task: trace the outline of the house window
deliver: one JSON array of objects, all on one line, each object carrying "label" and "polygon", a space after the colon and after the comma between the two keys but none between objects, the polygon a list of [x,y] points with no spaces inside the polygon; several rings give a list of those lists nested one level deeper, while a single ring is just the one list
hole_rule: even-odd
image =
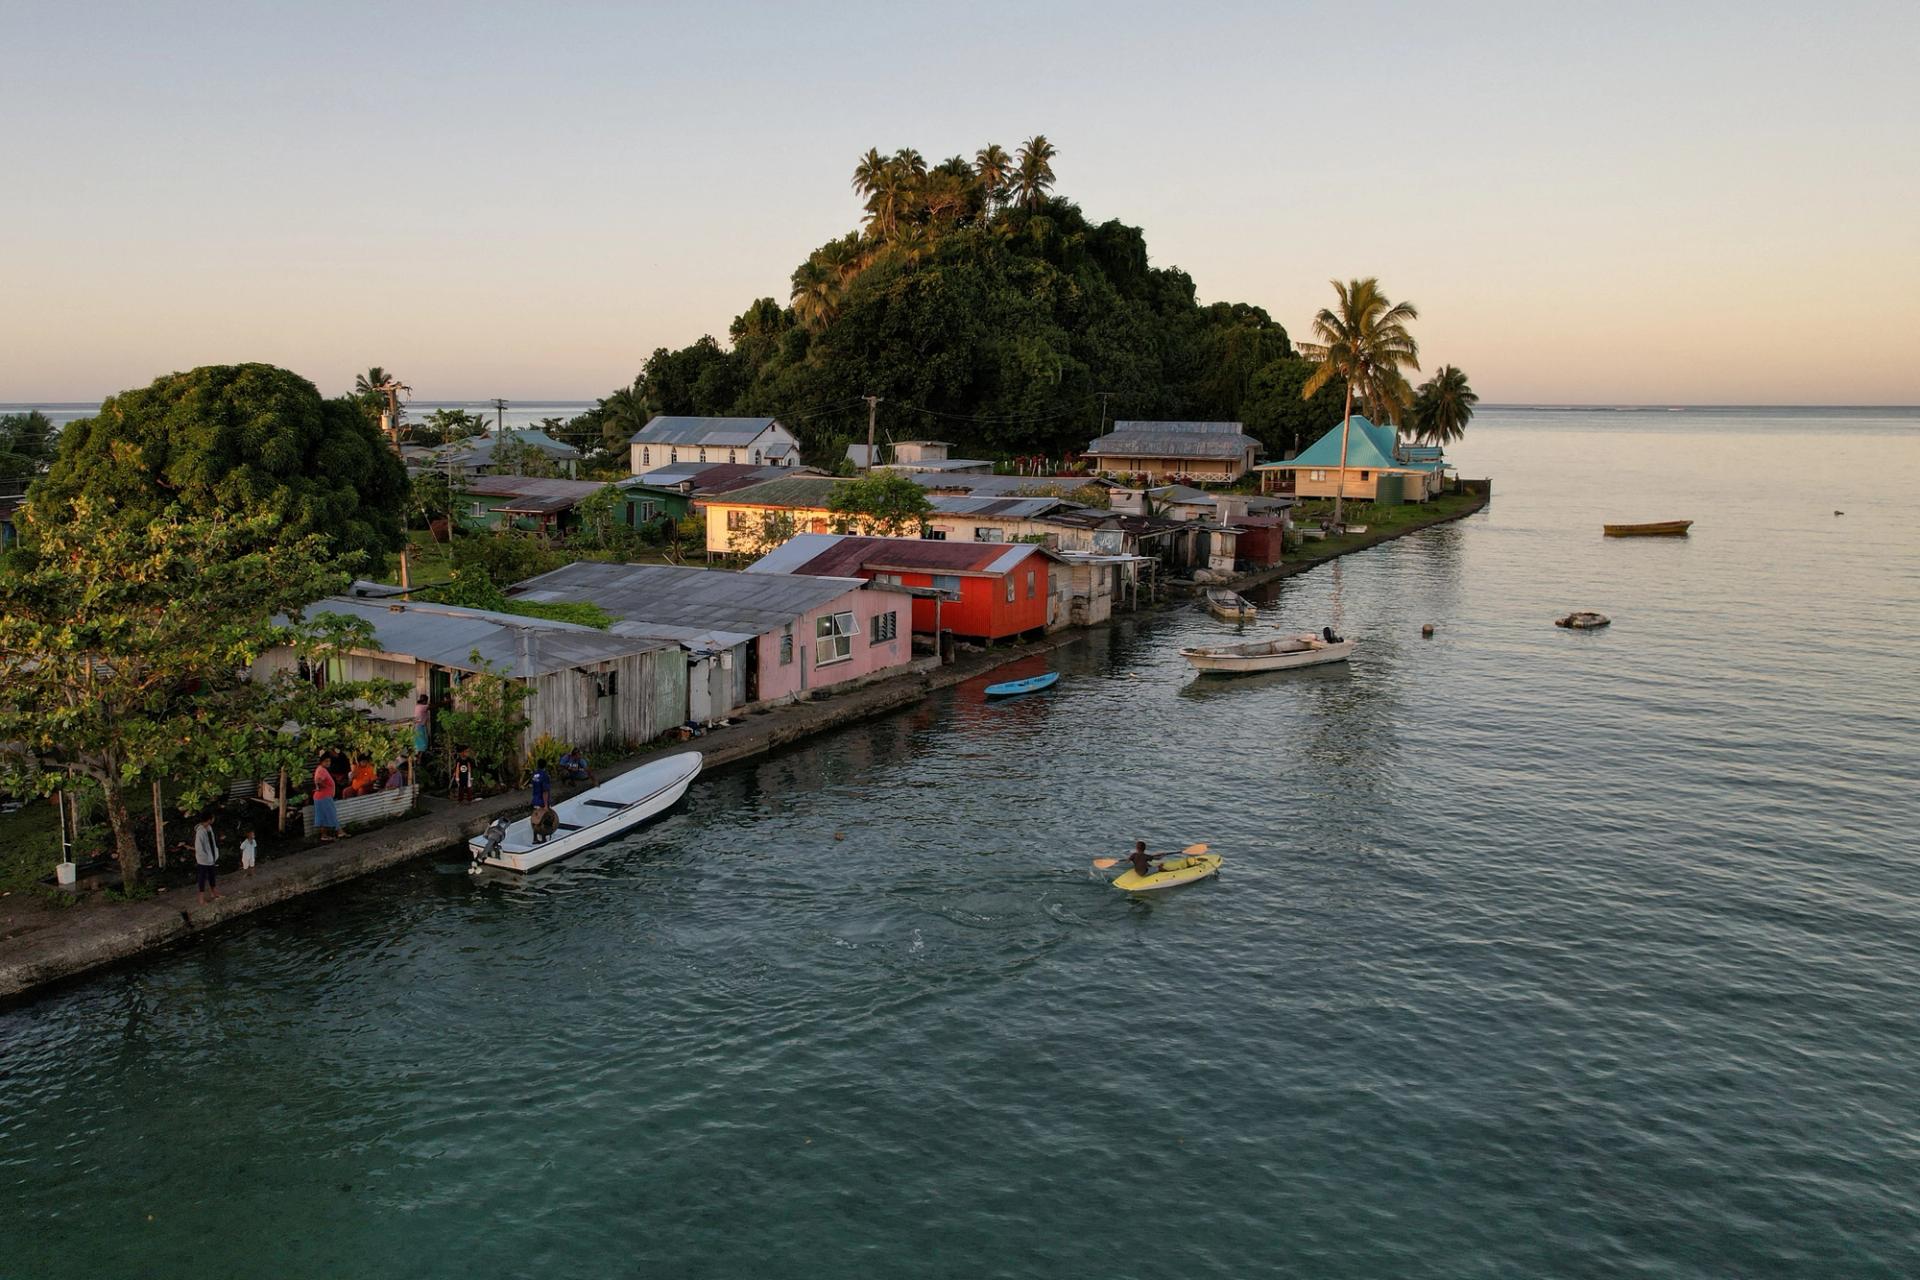
[{"label": "house window", "polygon": [[987,526],[976,526],[973,536],[976,542],[989,542],[994,543],[1006,541],[1005,531],[997,527]]},{"label": "house window", "polygon": [[1016,598],[1016,586],[1014,575],[1010,573],[1005,577],[1006,587],[1006,602],[1013,603]]},{"label": "house window", "polygon": [[792,624],[790,623],[785,626],[781,639],[780,646],[779,661],[781,665],[789,665],[793,662],[794,654],[794,641]]},{"label": "house window", "polygon": [[1326,478],[1326,471],[1319,469],[1315,469],[1309,471],[1309,479],[1315,481],[1324,481]]},{"label": "house window", "polygon": [[757,449],[753,451],[752,460],[752,464],[757,467],[762,465],[763,461],[763,455],[761,450]]},{"label": "house window", "polygon": [[891,611],[882,614],[877,614],[871,620],[870,643],[877,645],[894,640],[897,636],[897,612]]},{"label": "house window", "polygon": [[702,463],[707,462],[707,451],[705,447],[701,446],[698,451],[698,461]]},{"label": "house window", "polygon": [[874,574],[873,582],[893,585],[902,585],[902,579],[900,573],[889,573],[883,572]]},{"label": "house window", "polygon": [[597,673],[593,676],[595,688],[596,697],[602,698],[615,697],[618,693],[618,670],[610,670],[605,672]]},{"label": "house window", "polygon": [[1036,571],[1029,569],[1026,576],[1026,593],[1028,599],[1034,599],[1036,595]]},{"label": "house window", "polygon": [[826,666],[850,659],[855,625],[854,614],[849,611],[820,616],[816,624],[816,667]]},{"label": "house window", "polygon": [[729,448],[727,460],[729,464],[733,464],[737,462],[737,457],[736,450]]},{"label": "house window", "polygon": [[928,529],[925,536],[928,540],[947,540],[948,536],[948,531],[945,527],[933,526]]},{"label": "house window", "polygon": [[470,515],[475,518],[484,518],[490,512],[484,503],[476,501],[470,504]]},{"label": "house window", "polygon": [[641,461],[643,466],[650,466],[650,447],[643,445],[641,456]]},{"label": "house window", "polygon": [[944,599],[951,601],[959,601],[961,597],[961,579],[956,575],[936,575],[931,576],[931,584],[934,589],[940,591]]},{"label": "house window", "polygon": [[747,528],[747,514],[744,510],[736,509],[729,509],[726,514],[726,526],[729,531],[739,531]]},{"label": "house window", "polygon": [[1368,470],[1361,470],[1359,473],[1359,478],[1361,481],[1365,481],[1369,479],[1370,473]]}]

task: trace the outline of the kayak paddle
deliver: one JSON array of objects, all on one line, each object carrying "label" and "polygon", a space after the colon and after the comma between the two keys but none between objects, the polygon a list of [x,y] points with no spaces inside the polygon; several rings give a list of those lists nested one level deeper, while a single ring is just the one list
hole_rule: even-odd
[{"label": "kayak paddle", "polygon": [[[1208,851],[1209,846],[1204,843],[1197,843],[1176,852],[1181,855],[1190,857],[1202,855]],[[1108,869],[1127,859],[1120,857],[1095,858],[1091,865],[1097,869]],[[1164,853],[1149,855],[1155,858],[1173,857],[1176,851],[1169,851]]]}]

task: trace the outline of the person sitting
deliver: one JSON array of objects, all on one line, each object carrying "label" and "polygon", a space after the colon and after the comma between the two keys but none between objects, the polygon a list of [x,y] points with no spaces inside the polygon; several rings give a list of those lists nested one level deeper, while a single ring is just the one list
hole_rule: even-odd
[{"label": "person sitting", "polygon": [[379,785],[378,775],[374,765],[364,757],[355,757],[351,766],[347,785],[342,794],[347,797],[365,795],[377,790]]},{"label": "person sitting", "polygon": [[403,788],[406,784],[406,776],[404,762],[396,760],[391,766],[382,788],[384,790],[395,790]]},{"label": "person sitting", "polygon": [[597,782],[585,754],[575,747],[560,757],[557,766],[561,779],[567,782]]},{"label": "person sitting", "polygon": [[1145,878],[1158,870],[1158,859],[1148,853],[1145,841],[1137,841],[1128,859],[1136,875]]}]

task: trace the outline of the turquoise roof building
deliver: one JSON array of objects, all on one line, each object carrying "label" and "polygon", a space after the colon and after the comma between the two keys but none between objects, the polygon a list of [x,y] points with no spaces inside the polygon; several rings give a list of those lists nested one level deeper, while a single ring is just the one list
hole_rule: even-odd
[{"label": "turquoise roof building", "polygon": [[[1344,497],[1361,500],[1420,501],[1438,491],[1440,478],[1447,465],[1439,447],[1401,445],[1395,426],[1375,423],[1357,413],[1348,420]],[[1341,490],[1340,477],[1342,440],[1340,427],[1336,425],[1291,460],[1261,464],[1263,484],[1274,473],[1292,472],[1297,495],[1308,497],[1333,496]],[[1398,477],[1420,476],[1424,479],[1401,481]]]}]

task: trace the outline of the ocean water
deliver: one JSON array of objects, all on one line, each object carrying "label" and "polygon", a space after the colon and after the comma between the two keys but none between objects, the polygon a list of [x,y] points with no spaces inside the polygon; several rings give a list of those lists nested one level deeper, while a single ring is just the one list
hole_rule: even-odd
[{"label": "ocean water", "polygon": [[[988,706],[977,684],[697,783],[684,810],[649,830],[522,881],[471,884],[458,858],[429,859],[0,1013],[0,1274],[342,1276],[1910,1276],[1920,1271],[1920,769],[1920,540],[1912,526],[1920,421],[1913,413],[1487,411],[1455,455],[1496,484],[1488,511],[1319,568],[1264,593],[1261,628],[1335,625],[1363,640],[1352,666],[1198,685],[1174,650],[1230,630],[1189,609],[1130,623],[1014,671],[1061,670],[1053,692]],[[1219,880],[1140,901],[1112,890],[1087,864],[1140,836],[1162,847],[1203,839],[1228,858]],[[1690,540],[1603,541],[1602,520],[1694,518]],[[1607,631],[1568,634],[1550,620],[1574,606],[1612,614]]]}]

